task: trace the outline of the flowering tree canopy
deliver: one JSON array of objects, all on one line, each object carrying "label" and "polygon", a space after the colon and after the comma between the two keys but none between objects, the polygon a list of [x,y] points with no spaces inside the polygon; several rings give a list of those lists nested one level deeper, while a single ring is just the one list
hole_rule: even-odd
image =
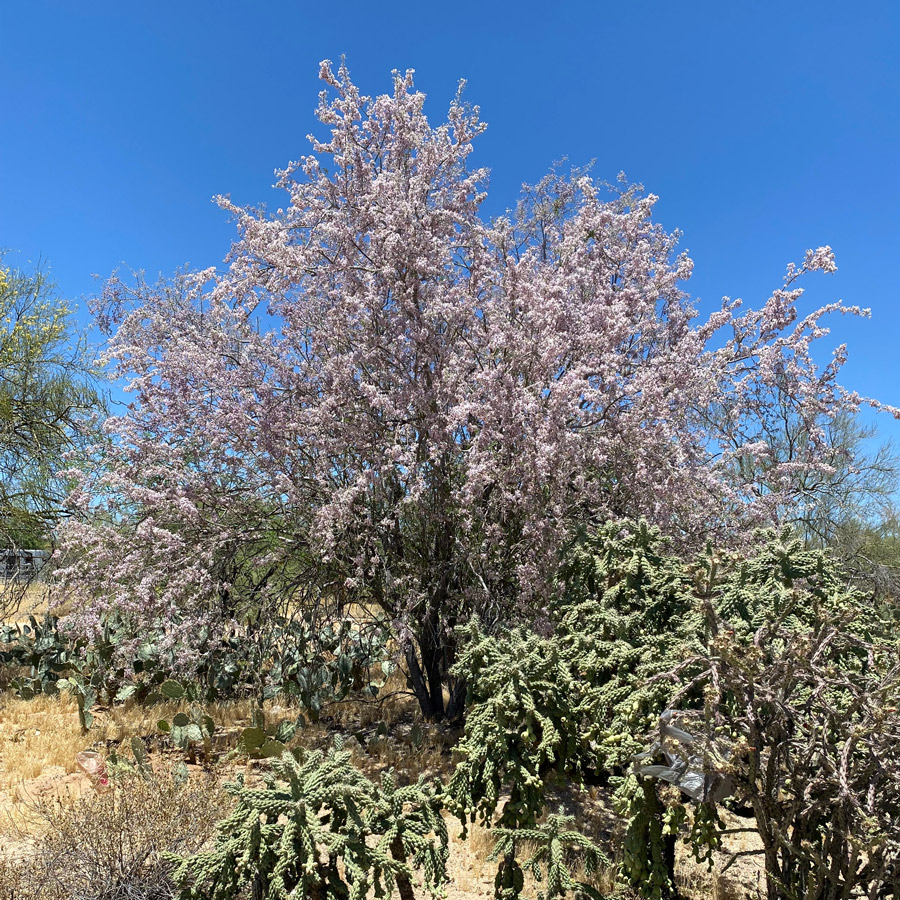
[{"label": "flowering tree canopy", "polygon": [[[112,280],[104,293],[100,319],[110,330],[109,357],[116,375],[129,378],[136,402],[107,423],[109,443],[71,502],[84,514],[64,530],[71,565],[62,577],[88,632],[111,607],[143,624],[179,621],[166,638],[187,651],[220,622],[258,610],[264,599],[315,578],[329,601],[365,603],[388,614],[405,650],[411,682],[427,714],[443,717],[448,682],[451,716],[464,688],[450,679],[454,625],[476,613],[489,623],[523,610],[538,617],[548,598],[561,542],[581,524],[626,516],[642,516],[686,544],[718,534],[736,541],[749,525],[780,520],[796,499],[797,473],[830,467],[825,425],[863,401],[836,383],[844,349],[822,370],[812,361],[811,343],[826,333],[820,319],[830,311],[861,313],[837,303],[803,317],[796,278],[810,271],[836,269],[830,247],[810,251],[760,309],[746,312],[736,300],[702,321],[682,288],[693,264],[651,216],[655,198],[633,187],[610,192],[582,173],[549,177],[527,192],[515,214],[488,223],[480,213],[488,173],[467,163],[483,127],[477,110],[456,97],[444,125],[429,125],[410,72],[395,75],[392,94],[363,98],[345,70],[324,62],[318,119],[329,133],[279,176],[290,203],[272,214],[219,200],[235,217],[239,231],[224,270],[185,274],[158,286]],[[805,440],[787,450],[770,435],[786,417],[801,425]]]}]

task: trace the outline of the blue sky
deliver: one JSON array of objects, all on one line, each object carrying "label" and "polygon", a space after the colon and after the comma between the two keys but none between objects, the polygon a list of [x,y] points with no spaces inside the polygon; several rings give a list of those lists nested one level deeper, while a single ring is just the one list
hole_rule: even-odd
[{"label": "blue sky", "polygon": [[[896,360],[900,313],[897,267],[900,254],[900,3],[558,2],[469,2],[412,4],[263,2],[53,2],[30,0],[0,7],[0,88],[4,125],[0,148],[0,245],[14,266],[44,258],[64,295],[79,299],[99,288],[91,273],[106,277],[119,265],[167,274],[186,263],[199,267],[219,263],[229,248],[233,227],[210,198],[228,192],[239,203],[284,202],[271,190],[274,170],[305,152],[319,89],[318,61],[345,55],[354,79],[368,95],[389,90],[391,69],[415,68],[433,122],[440,121],[461,77],[490,127],[476,150],[475,163],[492,168],[489,214],[514,205],[522,181],[536,181],[561,156],[578,165],[595,159],[595,177],[613,180],[621,169],[661,198],[656,215],[668,229],[679,228],[696,264],[690,290],[709,310],[726,294],[759,304],[781,280],[785,264],[813,246],[832,244],[840,272],[808,279],[808,305],[837,298],[873,309],[871,321],[834,320],[832,343],[848,342],[851,353],[843,381],[851,388],[900,405]],[[900,425],[880,416],[884,433],[900,438]]]}]

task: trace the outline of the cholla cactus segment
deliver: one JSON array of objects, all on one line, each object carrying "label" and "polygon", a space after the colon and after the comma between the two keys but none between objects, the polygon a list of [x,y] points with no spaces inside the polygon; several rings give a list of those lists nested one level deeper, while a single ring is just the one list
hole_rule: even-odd
[{"label": "cholla cactus segment", "polygon": [[446,879],[447,837],[436,793],[423,783],[398,788],[392,776],[384,776],[380,785],[374,784],[352,765],[349,752],[336,748],[326,753],[317,750],[299,758],[288,752],[273,761],[266,788],[249,788],[238,782],[228,787],[238,800],[234,812],[220,823],[215,847],[185,859],[172,858],[174,879],[180,888],[180,900],[231,900],[251,886],[254,897],[276,900],[291,898],[364,900],[371,891],[378,900],[389,897],[395,884],[410,897],[412,865],[423,867],[426,887],[435,894]]},{"label": "cholla cactus segment", "polygon": [[[543,900],[555,900],[571,892],[578,896],[601,900],[601,895],[588,883],[572,878],[572,867],[581,863],[588,878],[597,873],[602,866],[610,865],[610,861],[602,850],[585,836],[569,827],[574,821],[574,817],[561,814],[550,814],[544,823],[530,828],[495,828],[493,832],[497,840],[489,859],[501,860],[496,887],[497,899],[517,897],[524,880],[520,872],[530,872],[537,883],[546,882],[546,891],[540,891],[538,895]],[[531,847],[531,856],[519,867],[516,859],[518,847],[524,844]],[[511,879],[504,877],[508,872],[512,874],[511,884],[506,884]]]},{"label": "cholla cactus segment", "polygon": [[[396,860],[407,860],[414,868],[422,871],[425,888],[434,896],[439,896],[448,876],[446,870],[449,853],[449,841],[446,824],[442,816],[443,804],[442,794],[420,777],[416,784],[398,787],[394,772],[382,773],[375,804],[370,809],[368,820],[371,831],[381,835],[377,846],[382,852],[389,853]],[[399,872],[395,878],[402,898],[412,897],[412,889],[407,872]]]},{"label": "cholla cactus segment", "polygon": [[543,810],[545,779],[552,774],[578,778],[580,769],[579,722],[575,711],[580,691],[556,639],[546,639],[520,628],[499,636],[485,635],[474,621],[458,631],[464,642],[457,668],[468,680],[470,706],[464,737],[457,749],[463,757],[447,788],[461,820],[492,821],[503,790],[509,788],[510,796],[502,810],[500,824],[511,827],[532,825]]}]

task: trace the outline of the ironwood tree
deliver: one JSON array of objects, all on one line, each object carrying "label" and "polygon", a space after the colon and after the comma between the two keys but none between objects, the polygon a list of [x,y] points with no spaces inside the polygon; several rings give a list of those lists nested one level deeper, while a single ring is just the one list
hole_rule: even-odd
[{"label": "ironwood tree", "polygon": [[[313,149],[280,174],[289,202],[275,213],[219,202],[237,221],[238,234],[225,269],[186,273],[158,285],[112,279],[100,304],[100,322],[110,329],[109,359],[135,396],[131,409],[105,423],[111,438],[103,466],[72,495],[83,516],[66,529],[66,546],[75,559],[66,588],[89,634],[107,609],[127,607],[148,621],[164,621],[177,608],[185,660],[192,658],[191,635],[226,625],[235,591],[277,590],[283,582],[244,577],[301,557],[335,600],[387,616],[401,645],[411,686],[430,719],[459,716],[466,684],[453,673],[456,626],[476,616],[485,624],[539,618],[551,602],[561,546],[577,527],[626,516],[645,518],[688,547],[716,537],[741,544],[752,525],[775,522],[797,493],[797,470],[824,471],[831,465],[826,424],[863,402],[836,381],[842,356],[820,369],[811,355],[827,312],[862,312],[837,304],[802,313],[799,276],[836,269],[830,247],[811,249],[758,310],[730,301],[703,320],[683,288],[693,264],[651,214],[656,198],[633,186],[603,187],[582,172],[550,176],[525,194],[516,212],[490,221],[482,214],[488,172],[469,163],[483,129],[477,108],[456,97],[443,124],[431,125],[411,73],[395,73],[391,94],[363,97],[346,68],[325,64]],[[809,437],[789,460],[772,453],[761,426],[773,412],[772,403],[785,405]],[[766,486],[749,476],[736,460],[766,459]],[[231,565],[247,540],[263,548]]]}]

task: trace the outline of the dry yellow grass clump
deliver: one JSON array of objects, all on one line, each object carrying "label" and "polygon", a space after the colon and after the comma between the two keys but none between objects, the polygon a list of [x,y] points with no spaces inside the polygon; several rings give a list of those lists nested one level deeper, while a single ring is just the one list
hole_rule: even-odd
[{"label": "dry yellow grass clump", "polygon": [[46,769],[60,767],[67,772],[75,771],[75,754],[96,738],[86,738],[81,734],[75,701],[67,696],[50,697],[38,696],[30,700],[22,700],[7,694],[0,698],[0,790],[11,790],[24,782],[37,777]]},{"label": "dry yellow grass clump", "polygon": [[11,623],[22,623],[27,621],[30,615],[40,618],[48,612],[55,606],[55,598],[52,596],[50,586],[40,581],[23,586],[19,585],[14,582],[7,583],[0,580],[0,609],[5,613],[11,610],[12,614],[6,620]]},{"label": "dry yellow grass clump", "polygon": [[[75,700],[67,694],[55,696],[39,695],[30,700],[23,700],[7,694],[0,697],[0,791],[14,789],[24,782],[37,777],[48,768],[61,769],[67,773],[75,772],[75,753],[90,747],[128,741],[132,736],[151,737],[157,735],[156,721],[172,717],[180,707],[175,703],[146,707],[132,704],[106,709],[94,709],[94,725],[86,735],[81,731]],[[211,704],[209,711],[215,721],[225,728],[234,727],[249,720],[250,711],[249,702]]]}]

